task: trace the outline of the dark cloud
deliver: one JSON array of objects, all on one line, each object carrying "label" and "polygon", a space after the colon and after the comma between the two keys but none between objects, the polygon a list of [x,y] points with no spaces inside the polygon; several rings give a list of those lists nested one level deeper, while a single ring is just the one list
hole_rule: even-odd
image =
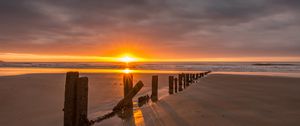
[{"label": "dark cloud", "polygon": [[125,39],[132,38],[142,44],[154,47],[157,46],[158,50],[164,51],[169,53],[176,52],[186,55],[190,53],[209,54],[213,54],[216,56],[300,56],[300,37],[298,34],[300,31],[299,0],[200,0],[191,0],[187,1],[181,0],[84,0],[29,0],[25,1],[11,0],[2,0],[0,3],[0,52],[51,53],[72,53],[77,54],[82,53],[91,54],[97,52],[100,54],[99,48],[109,48],[106,46],[118,44],[114,42],[121,38]]}]

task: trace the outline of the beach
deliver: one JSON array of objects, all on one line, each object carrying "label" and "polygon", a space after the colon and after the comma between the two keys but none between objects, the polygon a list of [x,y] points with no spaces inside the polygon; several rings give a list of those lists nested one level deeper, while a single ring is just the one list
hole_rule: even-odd
[{"label": "beach", "polygon": [[[235,125],[239,126],[252,125],[261,126],[270,125],[279,126],[286,125],[293,126],[300,125],[300,98],[299,94],[300,86],[300,78],[292,77],[287,77],[252,75],[209,74],[211,75],[200,79],[197,83],[193,84],[182,92],[172,95],[158,94],[163,95],[157,103],[150,103],[140,108],[138,115],[134,119],[136,125],[176,125],[180,126],[185,125],[226,125],[230,126]],[[4,76],[0,76],[0,95],[1,105],[0,109],[1,113],[0,125],[11,126],[25,125],[38,126],[46,126],[63,125],[63,119],[64,87],[65,74],[25,74],[27,75]],[[123,96],[122,79],[122,74],[83,74],[89,77],[89,114],[94,116],[104,114],[109,111]],[[134,76],[135,82],[140,79],[147,83],[139,95],[148,94],[150,89],[151,74],[140,74]],[[126,125],[126,123],[117,117],[113,117],[96,125]],[[158,76],[160,77],[160,90],[164,90],[167,85],[167,78],[168,74],[163,74]]]},{"label": "beach", "polygon": [[196,84],[194,84],[184,91],[160,100],[159,102],[148,107],[143,108],[143,112],[145,120],[145,124],[156,125],[175,125],[179,126],[188,125],[193,126],[197,125],[212,126],[293,126],[300,125],[300,95],[299,97],[300,84],[299,86],[300,78],[277,77],[246,75],[235,75],[215,74],[202,79]]}]

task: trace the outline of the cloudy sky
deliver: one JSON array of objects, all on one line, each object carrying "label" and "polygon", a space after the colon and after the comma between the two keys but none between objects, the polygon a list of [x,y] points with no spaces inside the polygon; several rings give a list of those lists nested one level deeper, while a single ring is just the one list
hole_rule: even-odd
[{"label": "cloudy sky", "polygon": [[231,58],[260,57],[300,58],[300,0],[0,0],[0,55],[4,61],[3,55],[12,54],[55,55],[82,56],[95,56],[106,57],[115,56],[125,53],[130,53],[140,57],[164,59],[182,59]]}]

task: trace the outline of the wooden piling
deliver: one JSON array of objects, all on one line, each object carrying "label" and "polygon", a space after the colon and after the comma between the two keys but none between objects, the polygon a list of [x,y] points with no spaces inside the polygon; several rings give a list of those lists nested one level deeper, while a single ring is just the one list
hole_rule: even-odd
[{"label": "wooden piling", "polygon": [[182,74],[179,74],[178,77],[178,83],[179,89],[178,90],[179,92],[183,90],[182,85]]},{"label": "wooden piling", "polygon": [[[132,89],[133,87],[133,75],[131,74],[124,74],[123,78],[124,90],[124,99],[127,96]],[[132,99],[128,99],[129,102],[125,102],[129,104],[124,105],[127,106],[124,110],[123,116],[127,118],[130,118],[133,114],[133,104]]]},{"label": "wooden piling", "polygon": [[74,126],[88,126],[87,112],[88,110],[88,78],[86,77],[79,77],[81,78],[77,78],[76,87],[76,114],[75,119],[76,125]]},{"label": "wooden piling", "polygon": [[177,85],[177,81],[178,81],[176,77],[174,80],[175,82],[174,83],[175,89],[174,87],[175,93],[177,93],[178,86]]},{"label": "wooden piling", "polygon": [[128,104],[132,103],[132,98],[141,90],[144,85],[140,80],[132,89],[133,90],[130,90],[126,96],[120,101],[119,102],[113,109],[114,113],[115,112],[119,111],[125,107],[126,108]]},{"label": "wooden piling", "polygon": [[154,76],[152,76],[152,89],[151,100],[154,102],[158,101],[158,76],[156,75]]},{"label": "wooden piling", "polygon": [[183,80],[183,87],[185,90],[186,87],[186,83],[187,82],[186,78],[187,80],[186,75],[185,73],[182,74]]},{"label": "wooden piling", "polygon": [[190,74],[185,74],[186,78],[185,76],[186,80],[186,87],[188,87],[190,82]]},{"label": "wooden piling", "polygon": [[123,77],[124,91],[124,98],[126,96],[133,87],[133,75],[131,74],[124,74]]},{"label": "wooden piling", "polygon": [[173,83],[174,77],[173,76],[169,76],[169,94],[173,94]]},{"label": "wooden piling", "polygon": [[64,126],[74,126],[75,124],[75,111],[76,107],[75,102],[75,96],[76,82],[79,76],[79,73],[77,72],[68,72],[66,75],[65,92],[65,93],[64,110]]}]

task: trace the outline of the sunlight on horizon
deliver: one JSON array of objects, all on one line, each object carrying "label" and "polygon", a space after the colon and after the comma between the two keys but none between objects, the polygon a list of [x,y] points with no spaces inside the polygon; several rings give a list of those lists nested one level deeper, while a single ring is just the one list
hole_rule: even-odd
[{"label": "sunlight on horizon", "polygon": [[122,62],[126,63],[133,62],[244,62],[251,62],[249,61],[255,62],[268,61],[272,61],[276,62],[277,61],[296,62],[300,61],[300,57],[224,57],[220,58],[216,57],[206,58],[208,57],[196,58],[183,58],[185,59],[179,58],[144,58],[146,57],[141,58],[127,53],[122,55],[116,56],[97,56],[93,55],[87,56],[88,55],[83,56],[77,55],[49,55],[39,54],[19,53],[0,53],[0,61],[7,62]]},{"label": "sunlight on horizon", "polygon": [[129,56],[125,56],[119,59],[121,62],[129,63],[132,62],[137,61],[137,59]]}]

